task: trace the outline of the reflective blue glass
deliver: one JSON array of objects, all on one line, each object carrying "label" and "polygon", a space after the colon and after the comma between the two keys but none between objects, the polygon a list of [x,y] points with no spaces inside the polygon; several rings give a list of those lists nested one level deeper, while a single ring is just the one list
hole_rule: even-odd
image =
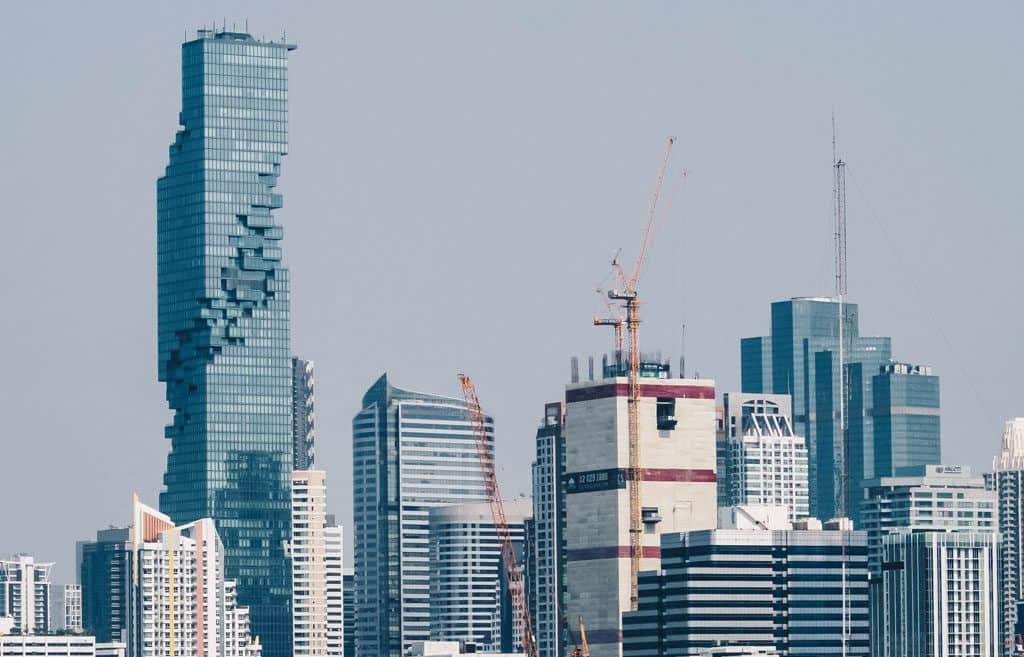
[{"label": "reflective blue glass", "polygon": [[287,54],[295,46],[258,41],[242,33],[200,31],[197,39],[183,44],[181,126],[170,149],[169,164],[157,184],[159,372],[174,419],[164,432],[172,442],[159,505],[177,524],[212,516],[225,546],[227,576],[237,580],[239,603],[250,608],[254,635],[260,635],[267,657],[284,657],[291,652],[290,571],[283,547],[290,533],[290,472],[292,468],[292,413],[288,270],[282,266],[281,233],[272,212],[283,205],[281,195],[274,191],[287,141]]}]

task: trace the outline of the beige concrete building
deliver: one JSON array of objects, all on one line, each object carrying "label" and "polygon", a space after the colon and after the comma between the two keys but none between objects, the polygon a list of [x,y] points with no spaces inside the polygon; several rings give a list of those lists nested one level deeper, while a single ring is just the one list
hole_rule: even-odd
[{"label": "beige concrete building", "polygon": [[[631,593],[629,472],[628,383],[624,376],[568,385],[566,392],[566,472],[565,476],[567,619],[583,616],[593,657],[620,657],[622,645],[621,612],[629,610]],[[641,572],[660,568],[660,535],[717,527],[715,418],[715,391],[712,379],[670,379],[667,366],[644,367],[640,386],[639,427],[642,482],[640,487],[643,524]]]}]

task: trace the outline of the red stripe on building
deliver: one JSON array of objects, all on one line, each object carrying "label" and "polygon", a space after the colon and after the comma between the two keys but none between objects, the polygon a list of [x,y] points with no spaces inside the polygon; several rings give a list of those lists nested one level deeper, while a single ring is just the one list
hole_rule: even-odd
[{"label": "red stripe on building", "polygon": [[[607,546],[593,548],[571,549],[566,551],[566,557],[568,561],[581,561],[602,559],[623,558],[630,558],[631,546]],[[660,558],[661,555],[660,546],[642,546],[641,554],[643,558]]]},{"label": "red stripe on building", "polygon": [[[690,385],[670,385],[651,383],[640,383],[640,397],[650,397],[698,399],[715,400],[715,390],[713,386]],[[615,397],[628,397],[630,387],[625,383],[617,383],[583,387],[566,391],[566,402],[570,403]]]},{"label": "red stripe on building", "polygon": [[[642,480],[656,482],[693,482],[708,483],[716,481],[716,474],[714,471],[705,469],[681,469],[659,468],[642,468]],[[627,480],[629,477],[629,471],[627,468]]]}]

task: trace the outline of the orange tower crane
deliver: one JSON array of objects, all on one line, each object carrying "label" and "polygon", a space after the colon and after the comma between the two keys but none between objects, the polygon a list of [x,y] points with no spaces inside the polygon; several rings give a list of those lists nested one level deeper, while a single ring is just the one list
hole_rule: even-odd
[{"label": "orange tower crane", "polygon": [[521,641],[525,657],[537,657],[537,652],[528,605],[525,595],[522,575],[516,562],[511,534],[505,513],[494,466],[493,451],[489,448],[486,437],[485,420],[474,384],[467,375],[459,373],[459,377],[467,409],[467,414],[474,436],[485,487],[485,491],[500,544],[505,577],[512,601],[513,617],[521,636]]},{"label": "orange tower crane", "polygon": [[657,176],[655,188],[651,198],[647,221],[643,234],[640,250],[631,275],[626,279],[616,259],[613,264],[625,285],[622,290],[614,289],[608,292],[609,299],[619,301],[624,305],[626,313],[625,323],[629,338],[628,377],[628,399],[629,469],[628,486],[630,510],[630,542],[631,576],[630,608],[636,611],[638,603],[638,579],[642,549],[642,535],[640,489],[642,478],[642,470],[640,466],[639,415],[640,392],[639,387],[640,352],[639,341],[639,301],[636,290],[638,281],[647,257],[656,211],[675,138],[669,137]]}]

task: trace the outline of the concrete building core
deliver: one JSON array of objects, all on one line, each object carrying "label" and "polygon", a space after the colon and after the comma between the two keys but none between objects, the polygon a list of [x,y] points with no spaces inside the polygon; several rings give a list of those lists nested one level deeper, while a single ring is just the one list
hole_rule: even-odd
[{"label": "concrete building core", "polygon": [[[566,501],[566,617],[584,619],[593,657],[620,657],[622,647],[621,612],[630,610],[630,538],[628,384],[626,376],[611,376],[601,380],[570,384],[566,390],[566,473],[564,478]],[[717,527],[715,423],[715,391],[712,379],[671,379],[667,367],[641,368],[639,419],[640,454],[642,481],[640,488],[643,526],[641,572],[660,568],[660,535]]]}]

